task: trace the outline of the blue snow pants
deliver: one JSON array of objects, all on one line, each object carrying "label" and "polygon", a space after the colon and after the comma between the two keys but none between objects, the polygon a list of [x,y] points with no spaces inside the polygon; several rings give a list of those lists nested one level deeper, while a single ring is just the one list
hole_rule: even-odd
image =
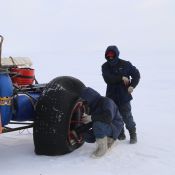
[{"label": "blue snow pants", "polygon": [[83,134],[84,136],[84,140],[89,143],[94,143],[96,140],[96,138],[102,138],[106,136],[111,137],[112,137],[113,133],[113,130],[111,125],[103,122],[97,121],[95,122],[93,122],[92,128],[87,131],[87,132]]},{"label": "blue snow pants", "polygon": [[131,106],[130,102],[128,102],[124,104],[119,106],[118,107],[123,120],[127,129],[130,130],[134,128],[135,128],[136,124],[134,121],[131,111]]}]

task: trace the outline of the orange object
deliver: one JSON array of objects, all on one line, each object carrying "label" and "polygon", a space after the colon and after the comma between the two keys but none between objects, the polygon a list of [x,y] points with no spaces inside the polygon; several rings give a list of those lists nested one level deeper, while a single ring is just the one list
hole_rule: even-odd
[{"label": "orange object", "polygon": [[11,77],[13,83],[19,85],[32,85],[34,81],[35,77],[34,73],[34,69],[28,68],[11,68],[11,73],[15,74],[12,76]]}]

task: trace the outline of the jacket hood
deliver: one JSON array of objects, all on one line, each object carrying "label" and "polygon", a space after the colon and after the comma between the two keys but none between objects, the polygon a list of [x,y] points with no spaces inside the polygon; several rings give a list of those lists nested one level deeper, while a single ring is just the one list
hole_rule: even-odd
[{"label": "jacket hood", "polygon": [[108,46],[105,52],[105,57],[108,62],[108,58],[106,56],[108,52],[108,51],[112,51],[115,52],[115,59],[118,58],[120,53],[117,47],[118,46],[113,45],[109,46]]},{"label": "jacket hood", "polygon": [[84,88],[80,95],[80,97],[86,101],[87,101],[88,104],[90,108],[94,108],[97,104],[99,100],[101,97],[101,96],[98,92],[93,89],[89,87],[85,87],[87,88]]}]

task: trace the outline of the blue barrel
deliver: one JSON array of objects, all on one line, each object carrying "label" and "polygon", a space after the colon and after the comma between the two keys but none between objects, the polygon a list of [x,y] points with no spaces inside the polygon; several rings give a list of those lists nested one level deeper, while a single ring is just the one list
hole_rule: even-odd
[{"label": "blue barrel", "polygon": [[13,85],[11,79],[8,74],[9,73],[1,72],[0,73],[0,111],[2,126],[3,126],[8,124],[12,117],[12,107],[11,100],[13,93]]},{"label": "blue barrel", "polygon": [[35,105],[41,93],[37,92],[36,93],[32,92],[33,93],[23,94],[24,93],[18,94],[18,95],[14,97],[14,102],[13,100],[15,108],[14,113],[12,119],[12,120],[17,121],[29,121],[34,120],[35,114]]}]

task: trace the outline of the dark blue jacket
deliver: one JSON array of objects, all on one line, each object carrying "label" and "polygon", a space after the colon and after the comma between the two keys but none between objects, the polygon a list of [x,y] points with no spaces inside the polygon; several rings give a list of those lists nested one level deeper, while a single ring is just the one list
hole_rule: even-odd
[{"label": "dark blue jacket", "polygon": [[81,94],[80,97],[86,101],[87,101],[88,105],[90,109],[90,115],[92,116],[92,120],[93,122],[98,121],[100,121],[111,125],[113,129],[113,138],[116,139],[120,133],[120,132],[123,127],[123,122],[117,106],[116,105],[113,101],[107,97],[105,97],[101,96],[98,92],[91,88],[88,87],[84,89]]},{"label": "dark blue jacket", "polygon": [[[131,86],[135,88],[139,82],[140,78],[140,74],[137,68],[134,66],[128,61],[123,60],[119,58],[119,51],[117,47],[115,46],[109,46],[106,51],[105,54],[105,58],[108,60],[102,66],[102,75],[107,85],[106,96],[114,100],[114,101],[117,105],[121,105],[126,103],[130,101],[132,99],[132,95],[128,93],[128,87],[125,86],[122,80],[123,75],[124,76],[129,78],[130,79],[130,83],[129,86]],[[111,50],[115,52],[115,57],[113,61],[107,59],[106,55],[109,50]]]}]

